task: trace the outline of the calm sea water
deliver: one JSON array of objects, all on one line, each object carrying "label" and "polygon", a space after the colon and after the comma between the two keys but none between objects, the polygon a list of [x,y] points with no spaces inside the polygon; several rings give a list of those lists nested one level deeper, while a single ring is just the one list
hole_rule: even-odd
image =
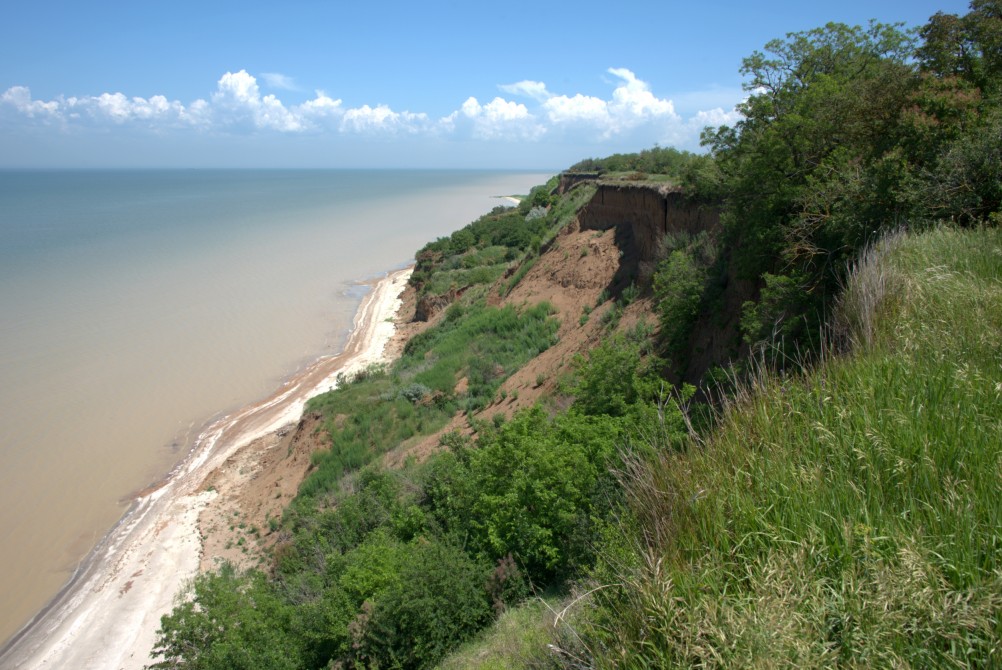
[{"label": "calm sea water", "polygon": [[211,417],[261,398],[307,362],[341,347],[363,291],[354,282],[404,265],[424,242],[452,231],[500,203],[494,196],[526,192],[549,176],[541,174],[429,171],[0,171],[0,530],[0,642],[8,638],[52,597],[90,549],[126,510],[130,494],[163,476],[182,455],[190,437]]}]

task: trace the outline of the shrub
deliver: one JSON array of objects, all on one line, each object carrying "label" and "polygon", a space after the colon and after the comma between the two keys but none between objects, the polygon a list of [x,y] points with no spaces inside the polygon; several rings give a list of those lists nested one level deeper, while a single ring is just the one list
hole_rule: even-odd
[{"label": "shrub", "polygon": [[621,335],[616,335],[604,341],[592,350],[587,357],[579,356],[575,361],[574,405],[577,410],[588,415],[623,416],[640,396],[641,359],[639,346],[631,343]]},{"label": "shrub", "polygon": [[640,295],[640,288],[632,281],[629,286],[623,290],[621,297],[622,306],[628,306],[634,302]]},{"label": "shrub", "polygon": [[279,599],[261,573],[238,574],[230,564],[225,564],[220,572],[201,575],[191,584],[188,597],[168,615],[163,616],[152,656],[164,660],[151,664],[150,669],[161,670],[183,667],[202,670],[253,669],[263,667],[292,670],[301,666],[300,650],[292,635],[293,613],[291,608]]},{"label": "shrub", "polygon": [[420,541],[408,546],[408,554],[399,574],[399,579],[359,615],[353,628],[353,636],[359,658],[375,667],[423,668],[432,666],[444,657],[447,652],[482,628],[491,618],[491,608],[486,590],[487,567],[471,559],[461,550],[450,545],[432,541]]},{"label": "shrub", "polygon": [[454,459],[428,485],[431,512],[455,532],[467,537],[470,546],[494,562],[510,555],[534,584],[546,584],[565,577],[592,560],[593,545],[587,539],[597,517],[605,513],[599,504],[610,504],[610,499],[599,500],[598,492],[612,476],[609,471],[621,425],[607,417],[586,417],[572,412],[550,421],[539,407],[519,412],[498,429],[482,435],[477,448]]},{"label": "shrub", "polygon": [[431,389],[423,384],[417,383],[413,383],[399,390],[398,395],[415,404],[421,401],[427,396],[431,394]]},{"label": "shrub", "polygon": [[745,302],[742,308],[741,326],[745,343],[750,346],[775,345],[777,353],[791,345],[801,341],[807,342],[813,336],[816,340],[816,334],[811,326],[818,323],[818,317],[811,318],[812,300],[804,286],[805,278],[798,276],[764,274],[763,278],[766,285],[761,290],[758,302]]},{"label": "shrub", "polygon": [[704,283],[704,271],[699,268],[690,252],[683,250],[674,250],[660,266],[654,277],[654,291],[659,319],[662,325],[662,333],[670,351],[677,352],[685,346],[690,331],[699,313]]}]

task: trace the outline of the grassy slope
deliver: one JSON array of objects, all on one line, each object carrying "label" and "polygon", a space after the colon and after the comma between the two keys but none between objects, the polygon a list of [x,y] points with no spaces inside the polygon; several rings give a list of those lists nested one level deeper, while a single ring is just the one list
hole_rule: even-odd
[{"label": "grassy slope", "polygon": [[[595,577],[604,588],[578,605],[576,632],[563,636],[573,657],[591,656],[597,667],[831,667],[984,667],[1002,664],[1002,495],[1002,234],[997,228],[964,232],[941,230],[896,241],[861,267],[848,294],[846,311],[858,344],[854,355],[830,359],[803,377],[766,378],[726,410],[716,431],[682,454],[663,454],[656,463],[636,463],[628,479],[635,517],[625,533],[636,540],[607,548],[607,564]],[[487,636],[483,653],[465,649],[464,667],[492,667],[499,663]],[[523,621],[526,636],[538,635],[543,619],[534,627]],[[523,649],[507,665],[523,668]]]},{"label": "grassy slope", "polygon": [[628,567],[620,566],[617,577],[630,585],[605,604],[621,618],[596,631],[605,643],[624,652],[636,665],[781,666],[940,666],[998,663],[1002,593],[1002,498],[999,494],[1002,443],[1002,234],[993,229],[972,232],[940,231],[905,239],[879,263],[863,270],[862,280],[881,274],[888,294],[878,303],[873,343],[851,357],[830,360],[803,378],[772,379],[726,412],[721,426],[704,445],[638,469],[632,488],[640,523],[647,536]]}]

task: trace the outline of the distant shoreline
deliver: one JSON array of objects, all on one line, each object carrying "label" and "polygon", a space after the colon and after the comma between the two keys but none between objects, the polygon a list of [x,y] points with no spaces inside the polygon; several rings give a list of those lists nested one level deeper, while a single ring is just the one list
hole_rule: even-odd
[{"label": "distant shoreline", "polygon": [[14,667],[141,668],[148,663],[161,615],[169,613],[182,586],[198,573],[202,550],[197,517],[215,493],[199,490],[204,479],[231,455],[253,441],[299,420],[307,399],[336,386],[338,374],[351,375],[386,358],[386,348],[396,329],[394,318],[401,305],[399,298],[414,267],[393,271],[375,283],[358,307],[349,336],[341,354],[319,358],[287,381],[269,397],[207,424],[186,458],[158,484],[141,491],[123,517],[95,547],[53,599],[0,649],[0,663]]}]

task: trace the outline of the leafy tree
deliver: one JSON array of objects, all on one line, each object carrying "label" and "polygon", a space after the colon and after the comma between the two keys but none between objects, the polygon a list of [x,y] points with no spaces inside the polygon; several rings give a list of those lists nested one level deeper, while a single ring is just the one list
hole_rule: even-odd
[{"label": "leafy tree", "polygon": [[679,249],[671,252],[668,258],[662,262],[654,276],[653,283],[658,315],[661,322],[662,335],[670,351],[676,352],[682,350],[687,342],[690,330],[698,315],[702,299],[705,277],[705,270],[698,266],[692,254],[687,249]]},{"label": "leafy tree", "polygon": [[588,417],[572,412],[550,420],[539,407],[518,414],[495,433],[484,436],[476,449],[470,452],[466,471],[469,482],[463,507],[468,517],[467,526],[471,543],[494,562],[510,554],[532,580],[541,585],[568,576],[573,567],[588,564],[591,549],[585,537],[603,503],[595,498],[610,477],[609,469],[621,430],[619,422],[605,417]]},{"label": "leafy tree", "polygon": [[587,357],[579,356],[576,360],[576,381],[573,389],[575,396],[574,408],[585,415],[618,417],[626,415],[634,404],[641,400],[648,400],[651,394],[650,387],[651,366],[643,361],[641,344],[627,339],[623,334],[616,334],[603,341],[589,352]]},{"label": "leafy tree", "polygon": [[882,229],[900,224],[913,211],[918,175],[899,148],[901,110],[913,100],[919,81],[913,59],[915,39],[895,25],[872,23],[867,28],[831,23],[822,28],[788,35],[785,40],[774,40],[744,60],[741,72],[748,77],[749,98],[741,107],[744,118],[734,126],[704,131],[704,140],[720,166],[727,248],[737,275],[763,283],[764,275],[798,277],[793,283],[804,293],[797,299],[784,295],[784,306],[801,308],[802,314],[789,314],[786,323],[801,321],[809,314],[823,312],[836,292],[847,258]]},{"label": "leafy tree", "polygon": [[438,542],[422,540],[408,546],[406,558],[401,565],[398,579],[389,584],[387,590],[362,609],[352,628],[356,655],[360,661],[373,667],[402,668],[422,668],[434,666],[452,648],[470,637],[491,619],[492,614],[486,589],[488,567],[473,560],[459,548]]},{"label": "leafy tree", "polygon": [[217,573],[201,575],[194,582],[187,598],[168,615],[163,616],[152,656],[163,659],[148,667],[157,670],[253,670],[261,669],[290,670],[301,667],[300,650],[292,634],[293,612],[275,593],[261,572],[239,575],[228,563]]},{"label": "leafy tree", "polygon": [[952,14],[936,13],[920,31],[923,43],[917,51],[923,69],[940,77],[957,77],[967,80],[987,92],[998,93],[1002,74],[1002,3],[997,0],[972,0],[970,13],[962,17]]}]

